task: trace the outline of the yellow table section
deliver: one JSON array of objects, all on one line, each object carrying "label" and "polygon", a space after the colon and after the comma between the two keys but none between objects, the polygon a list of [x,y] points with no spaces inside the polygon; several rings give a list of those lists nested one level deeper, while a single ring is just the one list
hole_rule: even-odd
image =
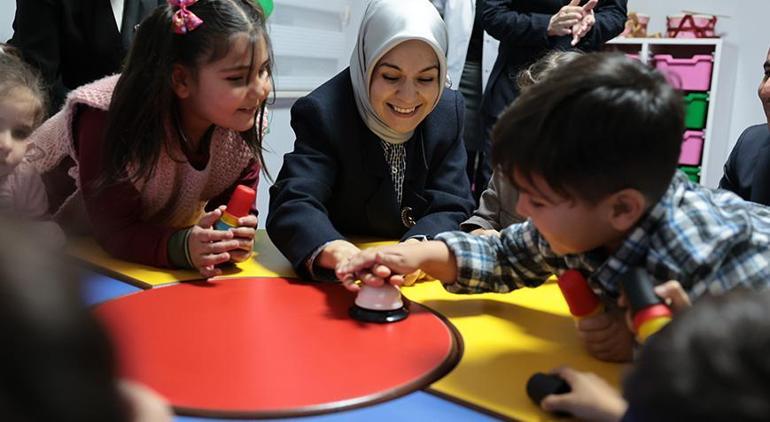
[{"label": "yellow table section", "polygon": [[446,292],[439,282],[426,282],[403,288],[403,295],[431,308],[448,318],[459,330],[464,341],[464,354],[458,366],[446,376],[432,385],[431,389],[517,420],[530,421],[557,420],[534,405],[525,393],[526,382],[534,372],[544,372],[561,365],[569,365],[579,370],[594,372],[618,388],[622,365],[601,362],[587,354],[577,336],[574,322],[556,283],[549,282],[537,288],[525,288],[506,294],[489,293],[474,295],[457,295]]},{"label": "yellow table section", "polygon": [[[114,258],[102,249],[93,238],[75,238],[68,242],[67,251],[72,256],[88,265],[119,279],[142,288],[151,288],[186,281],[201,280],[201,276],[197,271],[183,270],[177,270],[147,266],[133,263]],[[224,276],[233,277],[296,277],[290,264],[271,242],[264,230],[258,230],[254,247],[254,254],[251,259],[224,270]]]},{"label": "yellow table section", "polygon": [[[449,319],[461,333],[464,343],[464,354],[458,366],[448,375],[431,386],[432,390],[514,419],[528,421],[556,420],[531,403],[525,392],[526,381],[533,373],[566,364],[581,370],[594,372],[615,386],[619,384],[621,366],[598,361],[587,354],[580,343],[571,317],[556,283],[551,282],[534,289],[521,289],[508,294],[457,295],[446,292],[438,281],[420,283],[403,289],[404,295],[410,299],[430,307]],[[111,258],[92,239],[83,238],[73,240],[69,246],[70,254],[98,270],[143,288],[148,288],[201,278],[197,272],[168,270],[139,265]],[[291,266],[270,241],[264,230],[258,230],[253,258],[227,271],[223,277],[246,277],[295,276]],[[360,239],[356,244],[363,248],[395,242]]]}]

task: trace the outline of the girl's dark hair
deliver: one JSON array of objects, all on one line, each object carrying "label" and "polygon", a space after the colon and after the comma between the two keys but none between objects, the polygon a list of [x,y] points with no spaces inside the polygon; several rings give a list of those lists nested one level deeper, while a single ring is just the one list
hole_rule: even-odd
[{"label": "girl's dark hair", "polygon": [[40,76],[38,72],[23,61],[18,51],[13,47],[7,44],[0,43],[0,97],[4,97],[12,90],[20,87],[25,88],[38,100],[39,105],[34,122],[35,126],[39,125],[44,119],[46,115],[47,103],[47,94]]},{"label": "girl's dark hair", "polygon": [[7,216],[0,216],[0,340],[0,374],[0,421],[125,421],[130,413],[117,388],[115,361],[111,345],[103,328],[82,302],[76,271],[64,262],[64,258],[48,250],[41,236],[35,236],[35,226],[28,226]]},{"label": "girl's dark hair", "polygon": [[[185,34],[174,34],[172,27],[172,17],[177,8],[166,5],[160,6],[140,24],[124,68],[113,93],[105,137],[103,186],[124,180],[134,181],[151,178],[163,146],[159,140],[167,138],[166,123],[177,124],[173,115],[177,106],[171,83],[173,64],[181,64],[195,72],[198,66],[219,60],[229,53],[231,36],[241,32],[249,35],[252,55],[259,46],[260,40],[264,40],[268,55],[268,74],[272,75],[272,49],[266,29],[264,11],[252,0],[201,0],[187,8],[204,22],[197,28]],[[265,105],[264,101],[256,117],[254,127],[240,134],[265,169],[262,154],[262,125],[265,118]],[[256,69],[249,69],[248,82]]]},{"label": "girl's dark hair", "polygon": [[540,82],[523,91],[518,99],[501,114],[493,130],[493,164],[511,179],[515,171],[531,181],[533,175],[541,175],[552,189],[569,198],[579,198],[595,203],[612,193],[628,188],[639,190],[651,202],[657,201],[667,188],[676,169],[684,128],[683,98],[658,71],[617,53],[589,53],[572,59],[567,66],[557,66]]},{"label": "girl's dark hair", "polygon": [[634,368],[624,382],[624,394],[628,400],[630,413],[634,416],[629,420],[670,422],[691,421],[728,421],[732,422],[767,421],[770,413],[770,291],[738,290],[719,296],[700,299],[694,306],[679,315],[646,343]]}]

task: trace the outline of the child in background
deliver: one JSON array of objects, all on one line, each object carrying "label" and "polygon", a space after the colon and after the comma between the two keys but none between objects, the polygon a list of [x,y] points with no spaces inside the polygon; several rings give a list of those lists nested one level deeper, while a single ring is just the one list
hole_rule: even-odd
[{"label": "child in background", "polygon": [[64,108],[35,133],[34,142],[45,154],[38,164],[41,171],[50,171],[71,159],[75,164],[68,172],[76,178],[76,188],[56,213],[67,229],[78,225],[76,220],[87,212],[87,221],[102,247],[115,257],[153,266],[197,269],[205,277],[219,275],[218,264],[249,259],[257,224],[256,211],[238,221],[239,228],[219,232],[212,228],[238,183],[256,189],[262,161],[262,125],[266,100],[271,90],[271,49],[261,9],[251,0],[169,0],[169,4],[157,8],[139,27],[123,73],[80,87],[70,94]]},{"label": "child in background", "polygon": [[[475,236],[460,232],[441,233],[436,240],[413,245],[403,244],[364,251],[336,269],[340,279],[349,280],[359,276],[364,283],[376,285],[385,281],[400,285],[404,275],[418,268],[445,283],[447,290],[457,293],[508,292],[518,288],[539,286],[550,276],[572,268],[581,271],[607,307],[614,307],[621,292],[619,280],[630,268],[641,267],[658,284],[671,280],[679,281],[693,300],[706,293],[719,294],[740,287],[764,289],[770,281],[770,209],[742,200],[730,192],[709,189],[691,182],[676,170],[684,126],[682,98],[657,71],[617,54],[586,54],[553,71],[544,81],[530,88],[501,116],[494,132],[493,161],[518,189],[517,211],[529,220],[503,229],[500,236]],[[616,361],[616,350],[628,350],[631,337],[622,318],[609,320],[605,326],[584,327],[581,331],[593,356]]]},{"label": "child in background", "polygon": [[[500,230],[512,224],[523,222],[525,220],[515,210],[518,194],[514,186],[508,181],[506,176],[497,170],[493,170],[488,187],[482,192],[479,205],[471,217],[461,224],[461,230],[480,235],[499,235]],[[556,67],[565,65],[582,53],[573,51],[552,51],[520,73],[517,78],[517,84],[519,91],[523,91],[541,81]]]},{"label": "child in background", "polygon": [[731,292],[720,297],[706,297],[693,307],[677,314],[673,321],[651,338],[644,346],[634,368],[624,382],[624,399],[615,390],[593,374],[574,371],[568,367],[556,370],[571,386],[572,391],[568,394],[547,396],[542,403],[543,408],[550,411],[567,411],[581,420],[614,422],[619,421],[653,421],[668,422],[691,421],[726,421],[735,422],[766,421],[770,412],[770,362],[767,358],[767,352],[770,348],[770,291],[756,292],[742,290]]},{"label": "child in background", "polygon": [[73,268],[66,266],[61,257],[53,256],[44,246],[49,240],[29,235],[29,227],[18,220],[0,217],[0,348],[0,421],[63,421],[94,422],[109,421],[162,422],[171,420],[171,412],[168,406],[158,395],[147,388],[129,381],[117,381],[113,353],[107,337],[102,328],[81,301]]}]

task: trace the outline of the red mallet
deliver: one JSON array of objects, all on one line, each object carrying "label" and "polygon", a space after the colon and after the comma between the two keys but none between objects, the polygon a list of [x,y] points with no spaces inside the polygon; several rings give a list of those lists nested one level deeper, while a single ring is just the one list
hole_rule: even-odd
[{"label": "red mallet", "polygon": [[658,331],[670,321],[672,317],[672,312],[655,293],[652,281],[646,271],[640,268],[634,268],[624,274],[621,280],[621,284],[632,312],[633,318],[633,326],[638,342],[643,343],[652,335]]},{"label": "red mallet", "polygon": [[577,318],[582,318],[596,315],[602,312],[604,308],[599,298],[591,289],[585,278],[578,270],[570,269],[562,273],[558,278],[558,285],[568,305],[571,314]]},{"label": "red mallet", "polygon": [[228,203],[227,207],[222,216],[215,224],[214,228],[222,231],[239,226],[238,219],[248,215],[256,199],[256,194],[255,190],[243,185],[238,185],[232,195]]}]

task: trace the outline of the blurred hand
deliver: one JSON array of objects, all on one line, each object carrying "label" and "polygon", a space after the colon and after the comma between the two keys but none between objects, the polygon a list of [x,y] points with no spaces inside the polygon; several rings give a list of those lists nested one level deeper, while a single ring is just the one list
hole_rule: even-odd
[{"label": "blurred hand", "polygon": [[593,10],[597,4],[599,0],[589,0],[582,8],[582,19],[572,27],[573,38],[571,44],[573,46],[577,45],[580,40],[588,33],[596,22],[595,15]]},{"label": "blurred hand", "polygon": [[579,319],[577,323],[578,334],[590,354],[600,360],[614,362],[627,362],[632,360],[635,341],[633,334],[626,324],[625,319],[625,312],[618,309],[596,315]]},{"label": "blurred hand", "polygon": [[251,257],[253,250],[254,242],[258,220],[255,215],[248,215],[238,219],[238,227],[232,228],[230,230],[233,234],[234,238],[239,241],[239,248],[230,251],[231,261],[236,262],[241,262],[245,261]]},{"label": "blurred hand", "polygon": [[487,229],[479,228],[470,232],[471,234],[479,236],[495,236],[499,237],[500,236],[500,232],[496,230],[492,229]]},{"label": "blurred hand", "polygon": [[616,422],[620,420],[627,410],[628,405],[618,392],[605,381],[593,373],[579,372],[567,367],[562,367],[552,371],[564,379],[570,386],[572,391],[568,393],[555,395],[554,394],[546,396],[541,403],[541,407],[545,410],[551,412],[561,411],[571,413],[576,419],[600,422]]}]

